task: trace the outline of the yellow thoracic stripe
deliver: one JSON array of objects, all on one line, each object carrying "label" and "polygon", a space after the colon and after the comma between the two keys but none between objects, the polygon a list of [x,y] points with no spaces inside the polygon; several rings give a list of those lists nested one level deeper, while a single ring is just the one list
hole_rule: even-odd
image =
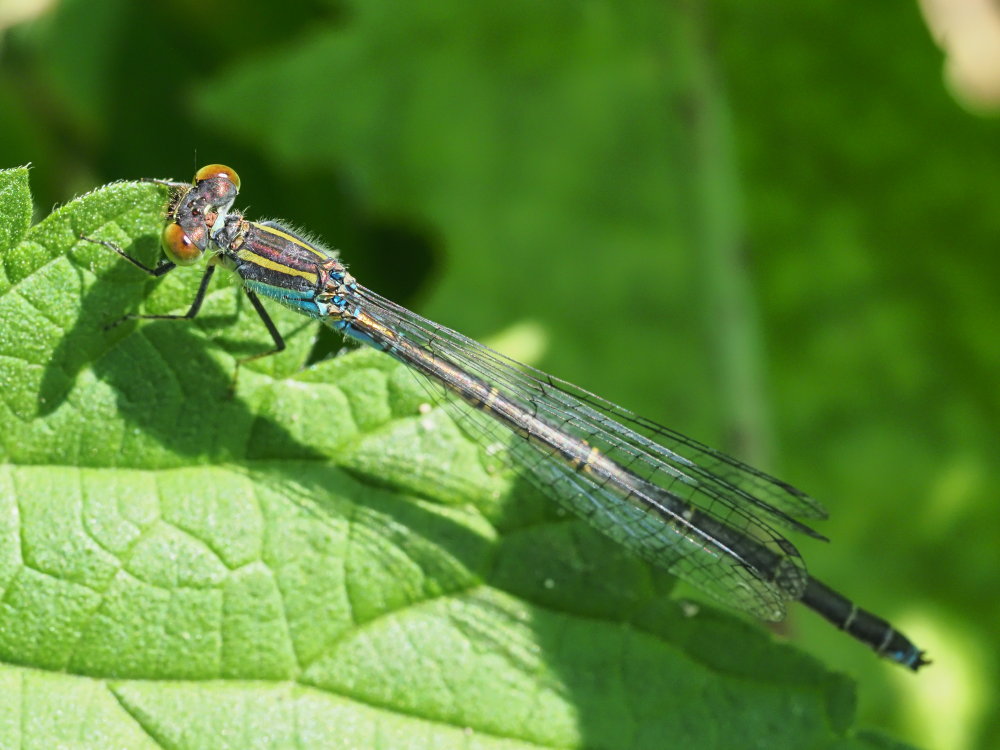
[{"label": "yellow thoracic stripe", "polygon": [[277,263],[247,249],[243,249],[238,252],[239,257],[250,259],[255,264],[268,269],[282,274],[301,277],[313,283],[317,283],[318,277],[317,273],[298,269],[292,268],[283,264]]}]

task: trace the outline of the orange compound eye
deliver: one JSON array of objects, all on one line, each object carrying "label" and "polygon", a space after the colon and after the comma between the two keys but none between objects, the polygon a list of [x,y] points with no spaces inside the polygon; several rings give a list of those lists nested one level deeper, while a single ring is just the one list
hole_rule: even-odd
[{"label": "orange compound eye", "polygon": [[203,251],[188,235],[181,226],[175,223],[165,225],[161,235],[161,244],[166,255],[171,262],[181,266],[194,264],[201,258]]},{"label": "orange compound eye", "polygon": [[231,168],[227,166],[219,164],[211,164],[201,168],[195,173],[194,182],[196,183],[216,177],[220,176],[224,176],[235,185],[238,191],[240,187],[240,179],[237,173]]}]

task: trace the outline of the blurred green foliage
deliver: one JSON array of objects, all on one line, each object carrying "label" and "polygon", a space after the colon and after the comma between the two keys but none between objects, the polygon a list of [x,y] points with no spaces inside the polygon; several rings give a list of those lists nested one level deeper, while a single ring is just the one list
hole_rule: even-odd
[{"label": "blurred green foliage", "polygon": [[1000,512],[993,490],[999,483],[1000,239],[1000,125],[962,112],[941,86],[940,59],[911,4],[693,2],[436,2],[410,6],[386,2],[160,2],[65,0],[43,18],[9,29],[0,41],[0,166],[30,163],[37,213],[104,182],[143,176],[188,177],[201,162],[228,162],[241,173],[249,215],[284,218],[339,247],[366,285],[479,339],[519,323],[537,324],[548,345],[536,363],[628,407],[768,467],[828,502],[832,545],[801,545],[814,573],[900,625],[937,661],[918,677],[898,674],[814,617],[795,611],[786,629],[827,664],[858,676],[861,721],[928,747],[1000,746],[998,637]]}]

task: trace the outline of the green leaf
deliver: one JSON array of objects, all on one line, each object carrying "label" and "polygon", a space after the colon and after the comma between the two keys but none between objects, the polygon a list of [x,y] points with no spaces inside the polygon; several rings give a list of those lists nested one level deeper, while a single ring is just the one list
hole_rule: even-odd
[{"label": "green leaf", "polygon": [[[440,410],[426,408],[427,395],[409,372],[384,355],[362,350],[300,371],[315,332],[288,311],[274,310],[280,329],[293,332],[287,352],[241,374],[237,395],[228,396],[234,353],[267,347],[267,334],[251,314],[240,316],[233,280],[214,285],[198,322],[142,321],[106,327],[131,310],[186,310],[200,274],[182,269],[155,282],[90,238],[108,240],[152,263],[167,189],[150,183],[118,183],[79,198],[36,225],[3,259],[0,449],[0,691],[13,699],[0,702],[0,745],[170,747],[597,747],[727,746],[800,747],[869,747],[851,737],[853,686],[741,620],[706,609],[696,613],[666,598],[671,583],[574,520],[564,518],[466,438]],[[5,191],[0,216],[24,206],[23,191]]]}]

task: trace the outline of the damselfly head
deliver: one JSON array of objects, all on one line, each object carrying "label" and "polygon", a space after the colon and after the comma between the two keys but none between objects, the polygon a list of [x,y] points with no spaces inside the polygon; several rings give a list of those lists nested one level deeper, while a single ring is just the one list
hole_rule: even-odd
[{"label": "damselfly head", "polygon": [[161,237],[161,244],[167,257],[176,265],[190,265],[198,262],[212,240],[214,233],[222,227],[239,191],[240,180],[235,170],[221,164],[211,164],[199,169],[194,176],[193,185],[180,194],[171,205]]}]

